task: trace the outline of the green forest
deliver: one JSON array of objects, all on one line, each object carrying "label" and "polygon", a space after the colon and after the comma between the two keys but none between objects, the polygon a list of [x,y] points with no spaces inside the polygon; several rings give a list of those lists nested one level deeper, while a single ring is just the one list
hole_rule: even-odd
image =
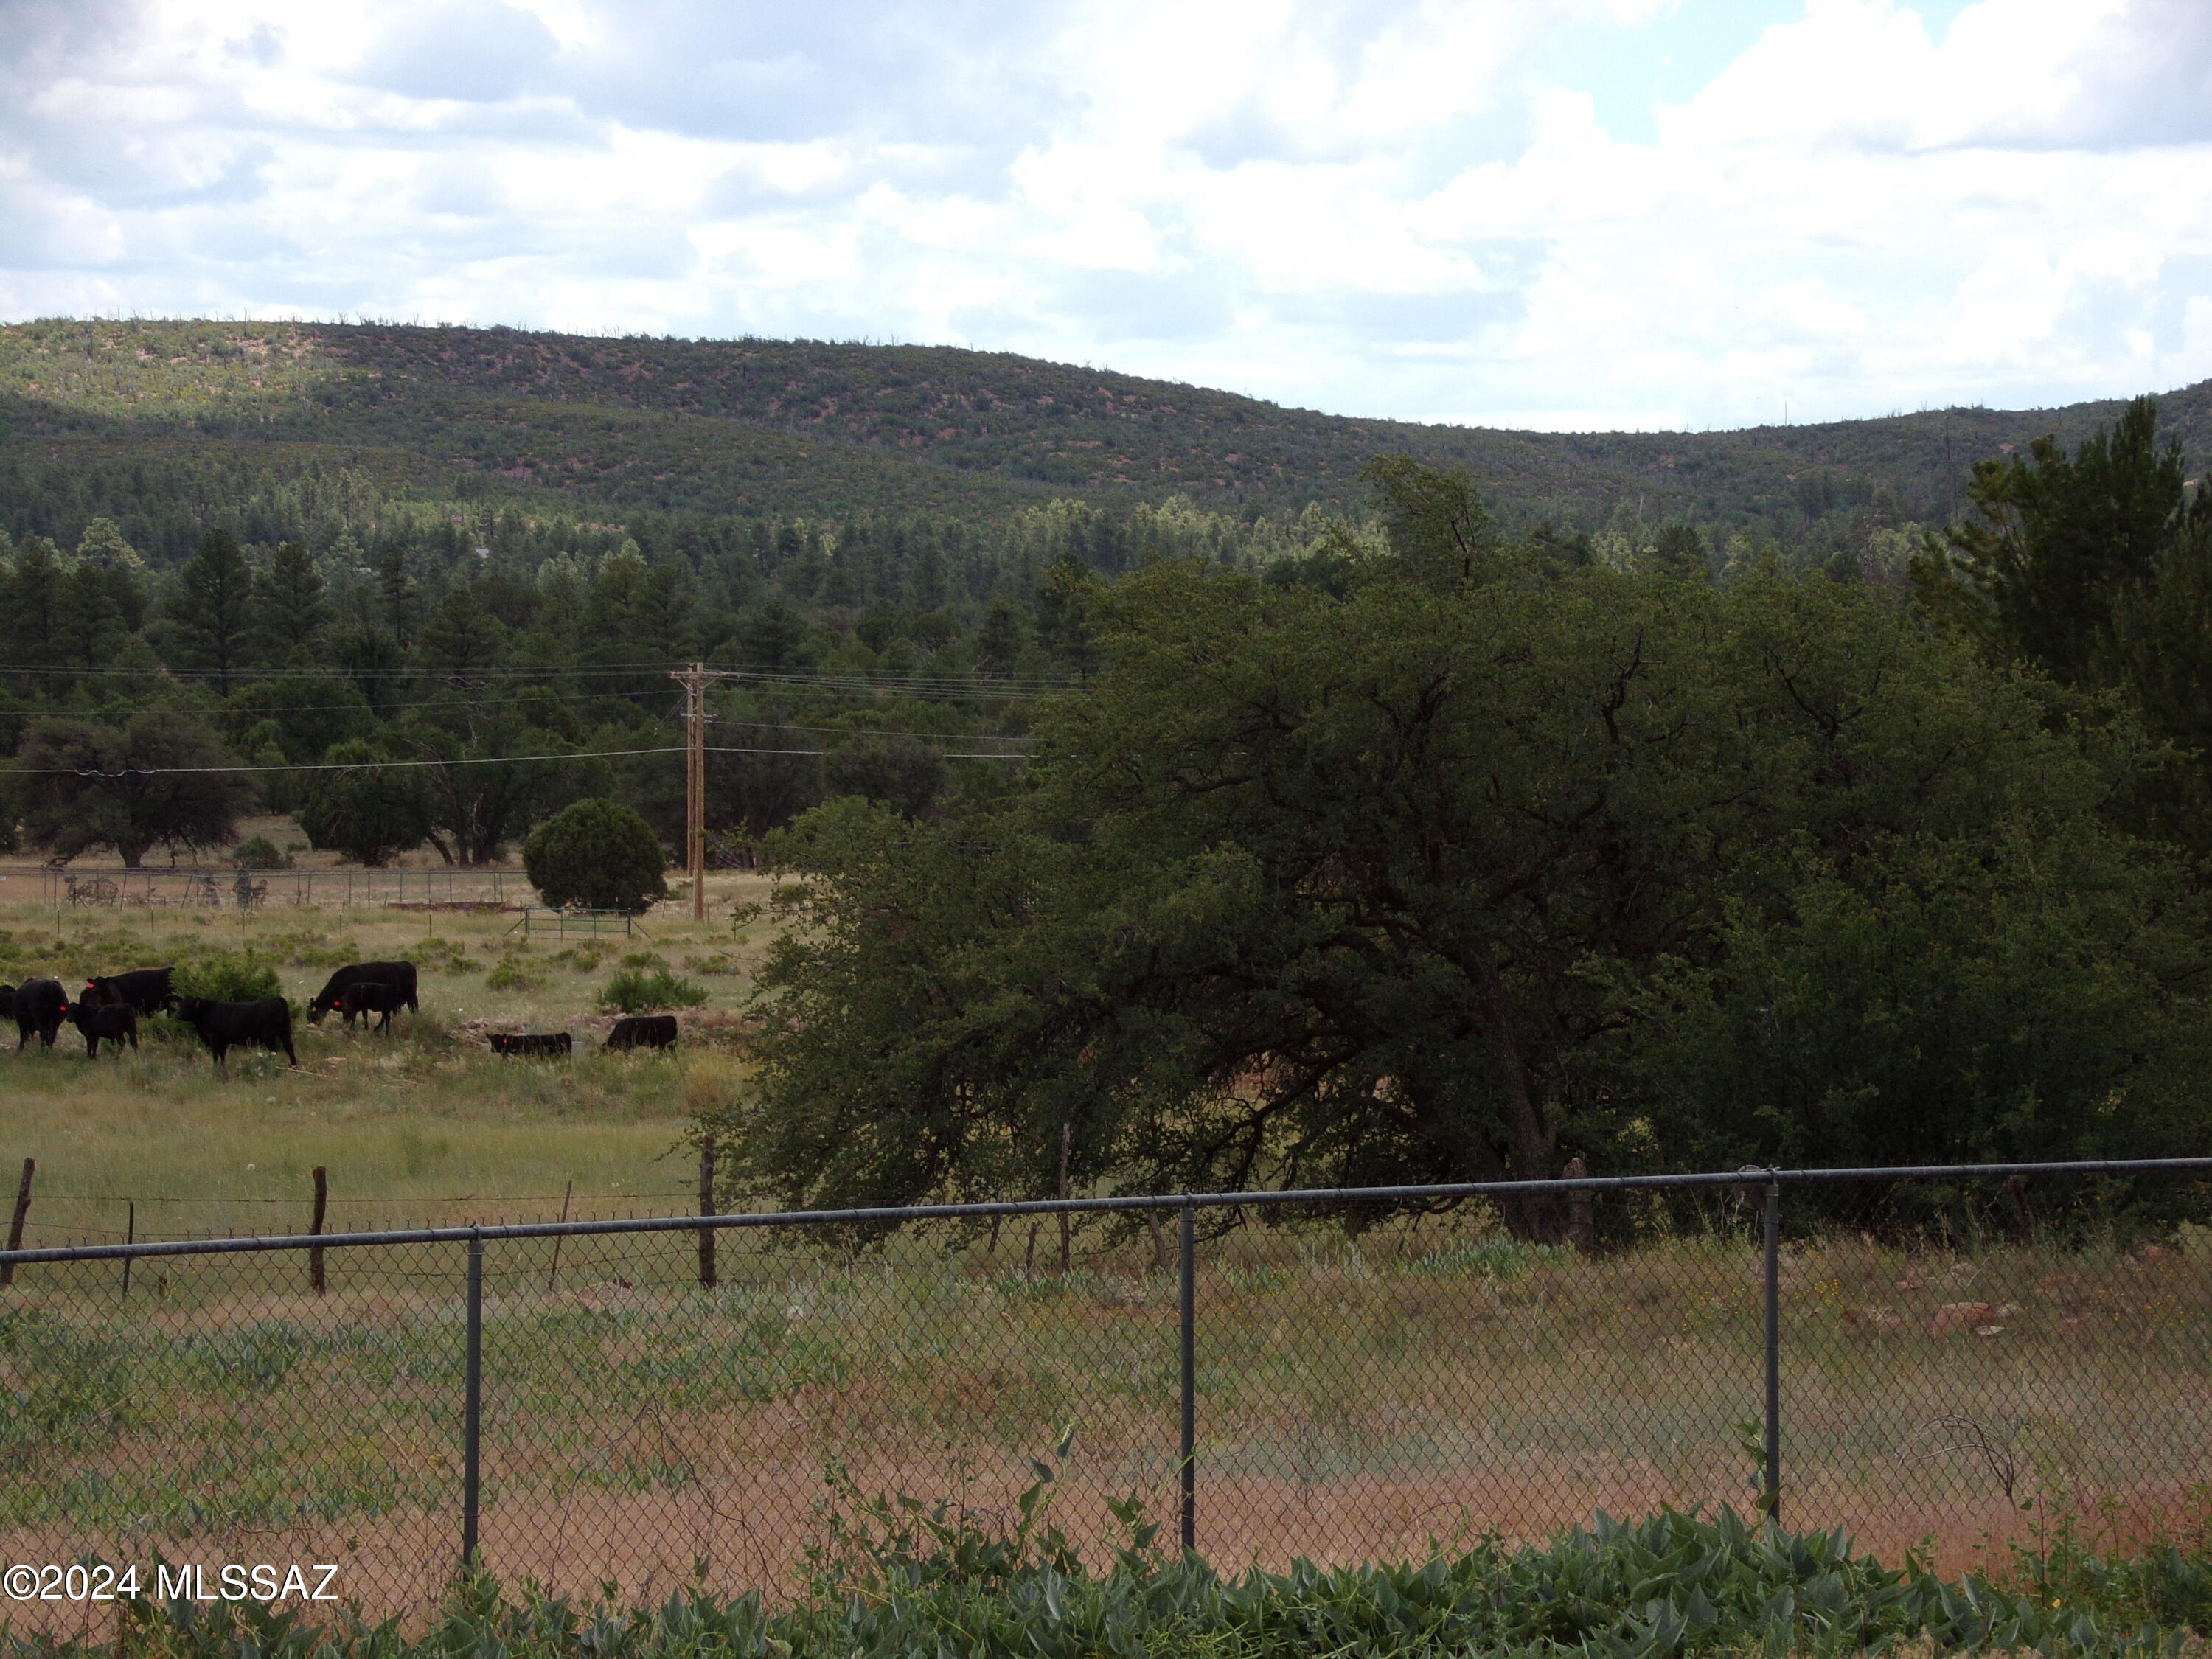
[{"label": "green forest", "polygon": [[[2212,1035],[2205,855],[2212,850],[2212,389],[2032,416],[1972,410],[1751,434],[1552,436],[1340,419],[1088,370],[937,349],[610,339],[392,326],[48,322],[0,330],[0,745],[13,757],[3,833],[26,855],[200,858],[231,845],[249,811],[289,812],[313,842],[373,865],[426,845],[457,866],[501,859],[558,807],[598,795],[630,804],[672,847],[683,823],[675,667],[699,659],[729,673],[711,696],[707,815],[718,855],[782,871],[786,929],[761,980],[754,1087],[724,1113],[742,1187],[813,1206],[1096,1190],[1548,1177],[1578,1155],[1594,1170],[2129,1155],[2202,1150]],[[1561,1224],[1533,1199],[1508,1224],[1546,1237]]]}]

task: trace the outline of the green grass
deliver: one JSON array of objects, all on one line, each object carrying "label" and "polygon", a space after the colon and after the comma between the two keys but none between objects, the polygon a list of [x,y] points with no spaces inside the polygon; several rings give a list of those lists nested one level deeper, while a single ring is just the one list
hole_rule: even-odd
[{"label": "green grass", "polygon": [[[2201,1534],[2123,1554],[2089,1550],[2066,1532],[1987,1572],[1947,1579],[1916,1560],[1890,1566],[1856,1552],[1844,1535],[1749,1524],[1726,1510],[1708,1519],[1664,1511],[1630,1524],[1604,1518],[1517,1549],[1493,1538],[1392,1562],[1221,1575],[1200,1555],[1174,1556],[1139,1505],[1120,1507],[1109,1565],[1091,1571],[1050,1515],[1051,1466],[1006,1516],[986,1516],[945,1502],[866,1498],[848,1484],[827,1513],[797,1598],[780,1603],[753,1590],[729,1597],[693,1583],[660,1598],[625,1597],[613,1583],[574,1601],[529,1587],[510,1596],[489,1576],[458,1577],[416,1631],[322,1608],[138,1602],[120,1609],[116,1646],[152,1659],[438,1659],[494,1654],[514,1659],[877,1659],[938,1654],[1012,1659],[1433,1659],[1482,1653],[1542,1659],[1692,1659],[1701,1656],[2030,1650],[2055,1655],[2170,1655],[2198,1648],[2212,1623],[2212,1569]],[[106,1650],[78,1635],[7,1636],[0,1625],[0,1653],[56,1656]]]},{"label": "green grass", "polygon": [[[388,1036],[296,1021],[297,1071],[275,1054],[234,1053],[224,1072],[170,1021],[149,1021],[138,1051],[90,1062],[73,1027],[64,1025],[54,1051],[0,1052],[0,1166],[11,1173],[26,1156],[38,1160],[29,1243],[96,1242],[123,1236],[134,1202],[139,1237],[304,1229],[314,1166],[328,1170],[332,1227],[556,1215],[572,1182],[576,1216],[689,1207],[696,1181],[679,1142],[690,1111],[734,1086],[738,1064],[727,1040],[761,945],[739,939],[726,912],[758,884],[718,877],[717,915],[702,925],[683,915],[650,920],[657,949],[722,955],[736,970],[714,978],[708,1004],[672,1056],[599,1053],[608,1019],[597,1007],[604,959],[624,940],[520,939],[510,916],[282,908],[250,915],[0,906],[0,978],[57,977],[73,995],[89,975],[167,963],[197,972],[251,960],[301,1010],[336,965],[403,957],[418,963],[422,1012],[398,1015]],[[574,1031],[579,1054],[567,1063],[503,1060],[488,1052],[489,1030]]]}]

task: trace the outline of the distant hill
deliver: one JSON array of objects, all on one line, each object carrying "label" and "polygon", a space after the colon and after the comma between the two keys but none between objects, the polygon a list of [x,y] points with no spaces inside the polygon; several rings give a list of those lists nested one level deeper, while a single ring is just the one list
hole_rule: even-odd
[{"label": "distant hill", "polygon": [[[2118,416],[2120,399],[2021,412],[1960,407],[1857,421],[1705,434],[1548,434],[1327,416],[1211,390],[1000,354],[946,348],[580,337],[515,331],[368,325],[52,320],[0,327],[0,520],[29,527],[21,500],[35,494],[64,535],[54,492],[69,490],[81,517],[137,491],[187,489],[175,480],[348,467],[416,499],[504,502],[613,523],[636,514],[821,520],[863,511],[983,520],[1063,496],[1127,507],[1185,494],[1210,512],[1249,519],[1358,501],[1358,469],[1386,451],[1464,469],[1508,522],[1594,530],[1626,513],[1645,523],[1687,517],[1718,534],[1740,526],[1790,546],[1842,538],[1852,521],[1942,520],[1956,512],[1971,463],[2049,432],[2070,445]],[[2212,455],[2212,380],[2161,397],[2162,428],[2183,441],[2195,476]]]}]

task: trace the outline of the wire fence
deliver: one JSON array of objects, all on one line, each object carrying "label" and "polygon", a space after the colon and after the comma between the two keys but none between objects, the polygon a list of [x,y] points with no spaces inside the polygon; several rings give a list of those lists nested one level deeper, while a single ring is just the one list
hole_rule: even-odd
[{"label": "wire fence", "polygon": [[[723,1589],[786,1587],[832,1508],[862,1494],[910,1493],[1000,1525],[1070,1427],[1074,1448],[1054,1490],[1057,1519],[1079,1542],[1112,1536],[1111,1500],[1134,1495],[1180,1540],[1225,1565],[1400,1557],[1484,1532],[1532,1538],[1603,1511],[1771,1507],[1792,1527],[1842,1527],[1887,1557],[1920,1545],[1952,1567],[2065,1510],[2140,1534],[2204,1504],[2212,1447],[2212,1158],[2125,1164],[1731,1173],[1463,1187],[1154,1196],[877,1211],[679,1217],[38,1249],[0,1254],[0,1563],[327,1564],[332,1589],[376,1617],[420,1612],[466,1556],[507,1583],[656,1596],[696,1576]],[[1586,1248],[1528,1243],[1498,1223],[1550,1204]],[[27,1602],[0,1610],[21,1627],[94,1616],[82,1604]]]},{"label": "wire fence", "polygon": [[80,908],[195,911],[261,909],[283,907],[343,908],[379,907],[495,910],[535,902],[535,893],[521,872],[498,868],[267,868],[240,866],[99,866],[80,865],[9,867],[0,889],[0,901],[27,901]]}]

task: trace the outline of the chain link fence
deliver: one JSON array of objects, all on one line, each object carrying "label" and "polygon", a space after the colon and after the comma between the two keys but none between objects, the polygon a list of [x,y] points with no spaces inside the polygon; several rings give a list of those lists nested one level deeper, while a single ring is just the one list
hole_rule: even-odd
[{"label": "chain link fence", "polygon": [[[0,1563],[331,1563],[331,1588],[378,1617],[423,1610],[467,1554],[506,1583],[657,1596],[699,1575],[719,1589],[787,1586],[833,1503],[902,1492],[1001,1522],[1072,1426],[1053,1513],[1073,1539],[1107,1540],[1123,1496],[1222,1566],[1398,1557],[1486,1531],[1527,1539],[1604,1511],[1770,1504],[1793,1527],[1842,1527],[1887,1558],[1919,1545],[1954,1569],[2063,1510],[2142,1533],[2203,1505],[2212,1456],[2212,1159],[2127,1164],[1722,1174],[1468,1187],[1148,1197],[804,1214],[737,1215],[20,1249],[0,1259]],[[1522,1242],[1498,1227],[1496,1204],[1557,1200],[1586,1248]],[[20,1628],[84,1608],[0,1608]]]}]

